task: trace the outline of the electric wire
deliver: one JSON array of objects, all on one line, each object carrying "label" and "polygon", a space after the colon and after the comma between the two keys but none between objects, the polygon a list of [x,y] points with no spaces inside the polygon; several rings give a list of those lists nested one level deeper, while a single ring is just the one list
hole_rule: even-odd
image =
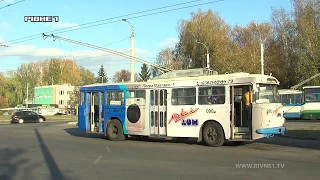
[{"label": "electric wire", "polygon": [[[22,2],[27,0],[20,0],[20,1],[6,5],[0,8],[0,10],[5,8],[10,7],[17,4],[21,3]],[[4,1],[5,0],[3,0],[3,1]],[[0,0],[0,2],[1,2],[1,1]]]},{"label": "electric wire", "polygon": [[[184,4],[186,4],[198,1],[203,1],[201,0],[194,0],[196,1],[191,1],[174,5],[167,6],[159,8],[155,8],[150,10],[140,11],[142,12],[133,13],[126,15],[119,16],[102,20],[92,22],[78,25],[80,28],[74,29],[74,27],[73,26],[56,30],[45,32],[46,33],[50,33],[55,32],[55,34],[59,34],[61,33],[79,30],[103,25],[108,24],[117,23],[115,22],[120,22],[123,20],[116,20],[98,24],[94,24],[94,23],[105,21],[109,20],[123,17],[132,15],[139,14],[147,12],[176,6]],[[216,0],[214,1],[210,1],[205,3],[201,3],[187,6],[180,7],[178,8],[161,11],[142,15],[131,17],[125,18],[128,19],[135,19],[143,17],[150,16],[163,13],[179,10],[188,8],[193,7],[210,4],[220,2],[225,0]],[[38,34],[32,35],[17,39],[8,41],[5,43],[14,44],[15,44],[32,40],[41,38],[43,36],[35,37],[43,34],[41,33]],[[93,25],[81,27],[81,26],[86,25],[90,25],[88,24],[93,24],[95,25]],[[14,43],[9,43],[12,42]]]}]

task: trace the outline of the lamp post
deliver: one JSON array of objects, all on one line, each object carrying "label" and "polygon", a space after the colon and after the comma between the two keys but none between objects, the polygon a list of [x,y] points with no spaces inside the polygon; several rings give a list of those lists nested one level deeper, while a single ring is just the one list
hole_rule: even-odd
[{"label": "lamp post", "polygon": [[122,21],[129,23],[131,27],[132,33],[130,39],[130,49],[131,59],[130,64],[131,78],[131,82],[134,82],[134,72],[135,74],[134,69],[134,28],[130,22],[125,19],[122,19]]},{"label": "lamp post", "polygon": [[210,65],[209,54],[209,50],[207,46],[203,43],[202,43],[197,40],[195,42],[199,44],[201,44],[205,47],[207,52],[206,56],[207,60],[207,69],[210,69]]},{"label": "lamp post", "polygon": [[264,75],[264,44],[267,38],[266,36],[264,39],[263,39],[260,31],[256,22],[254,24],[253,22],[254,28],[255,26],[259,34],[260,44],[260,50],[261,52],[260,51],[261,56],[260,54],[261,58],[261,74]]}]

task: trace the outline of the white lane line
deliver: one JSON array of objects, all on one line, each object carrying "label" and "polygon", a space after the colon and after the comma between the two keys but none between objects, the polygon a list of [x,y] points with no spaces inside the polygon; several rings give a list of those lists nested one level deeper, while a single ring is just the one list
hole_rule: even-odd
[{"label": "white lane line", "polygon": [[107,148],[108,152],[111,152],[108,146],[106,144],[106,150]]},{"label": "white lane line", "polygon": [[100,156],[95,160],[94,164],[97,164],[98,162],[102,157],[103,156]]}]

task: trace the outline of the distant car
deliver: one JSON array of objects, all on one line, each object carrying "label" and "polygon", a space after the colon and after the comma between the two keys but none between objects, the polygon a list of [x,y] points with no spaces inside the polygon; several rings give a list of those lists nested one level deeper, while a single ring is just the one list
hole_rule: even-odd
[{"label": "distant car", "polygon": [[67,115],[65,113],[61,113],[57,112],[59,113],[53,114],[56,115]]},{"label": "distant car", "polygon": [[31,111],[16,111],[11,117],[11,119],[10,124],[17,123],[39,122],[41,123],[45,121],[47,119],[44,116],[40,115],[35,112]]}]

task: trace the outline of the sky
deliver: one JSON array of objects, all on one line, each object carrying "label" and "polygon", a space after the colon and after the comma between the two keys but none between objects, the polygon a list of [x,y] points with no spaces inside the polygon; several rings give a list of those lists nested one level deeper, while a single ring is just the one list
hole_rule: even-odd
[{"label": "sky", "polygon": [[[291,9],[291,0],[226,0],[222,1],[212,0],[200,0],[178,6],[173,6],[177,4],[190,2],[192,0],[163,0],[159,1],[153,0],[116,0],[118,1],[104,0],[87,1],[81,0],[56,0],[52,1],[38,0],[0,0],[0,45],[3,43],[11,47],[0,47],[0,72],[5,72],[8,70],[16,70],[21,64],[26,63],[45,60],[51,58],[65,58],[74,60],[77,64],[83,66],[88,69],[97,74],[99,67],[103,64],[110,80],[114,73],[123,69],[130,70],[130,60],[125,58],[84,46],[56,39],[54,42],[52,38],[43,39],[42,33],[53,34],[66,38],[99,46],[125,53],[130,54],[130,45],[131,27],[129,23],[121,21],[121,19],[127,19],[134,28],[135,40],[135,56],[147,61],[154,62],[158,53],[163,49],[167,47],[173,47],[178,40],[177,23],[182,19],[190,19],[192,12],[197,12],[200,7],[204,11],[211,9],[216,12],[230,25],[240,25],[245,26],[252,20],[259,22],[269,21],[272,10],[272,8],[280,8]],[[24,16],[59,16],[59,22],[24,22]],[[142,64],[139,62],[135,62],[135,72],[139,72]],[[94,22],[100,20],[105,20],[94,24],[89,24],[94,27],[84,28],[86,23]],[[152,10],[166,6],[172,6],[167,8]],[[162,11],[166,11],[171,9],[179,9],[171,11],[159,13]],[[197,5],[203,3],[209,3],[204,5]],[[139,13],[148,10],[149,12]],[[191,7],[183,8],[187,6]]]}]

